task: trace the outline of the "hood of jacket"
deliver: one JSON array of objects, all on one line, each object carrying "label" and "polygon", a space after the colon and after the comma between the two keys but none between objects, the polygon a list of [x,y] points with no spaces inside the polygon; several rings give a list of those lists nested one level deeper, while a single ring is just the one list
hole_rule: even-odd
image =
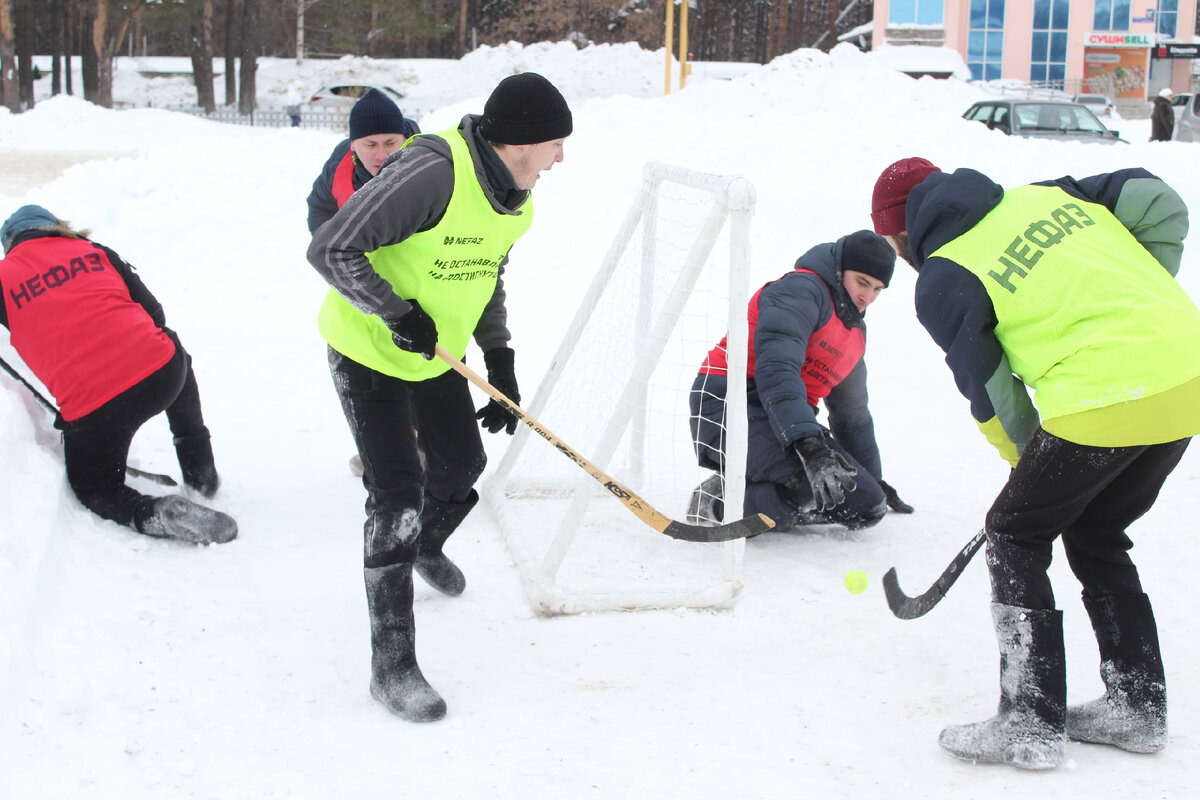
[{"label": "hood of jacket", "polygon": [[933,173],[911,190],[907,201],[908,241],[915,267],[919,270],[932,252],[971,229],[998,205],[1004,194],[1004,189],[985,175],[972,169],[960,168],[951,173]]}]

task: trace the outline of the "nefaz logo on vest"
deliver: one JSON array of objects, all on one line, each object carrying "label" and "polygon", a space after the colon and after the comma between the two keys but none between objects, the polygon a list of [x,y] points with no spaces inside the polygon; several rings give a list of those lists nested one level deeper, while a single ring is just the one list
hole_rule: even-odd
[{"label": "nefaz logo on vest", "polygon": [[103,272],[105,268],[103,261],[98,253],[89,253],[72,258],[66,265],[56,265],[40,275],[35,275],[20,283],[16,289],[9,289],[10,297],[18,310],[49,290],[57,289],[78,276],[93,272]]},{"label": "nefaz logo on vest", "polygon": [[1017,287],[1013,282],[1013,278],[1024,278],[1043,256],[1045,251],[1075,232],[1076,228],[1080,230],[1096,224],[1078,204],[1068,203],[1052,211],[1049,219],[1038,220],[1029,224],[1023,234],[1016,237],[997,259],[1004,268],[1003,274],[992,269],[986,274],[1010,293],[1016,293]]}]

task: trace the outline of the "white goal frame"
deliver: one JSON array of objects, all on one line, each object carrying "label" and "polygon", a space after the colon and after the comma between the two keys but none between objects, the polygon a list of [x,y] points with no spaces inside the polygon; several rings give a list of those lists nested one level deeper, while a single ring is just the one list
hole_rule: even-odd
[{"label": "white goal frame", "polygon": [[[672,334],[681,311],[709,263],[720,234],[728,224],[729,238],[727,300],[723,310],[728,338],[728,380],[726,415],[725,504],[727,520],[739,517],[743,505],[747,440],[746,407],[747,308],[750,251],[749,228],[755,205],[755,190],[746,178],[703,173],[653,160],[644,166],[642,185],[526,411],[540,419],[580,336],[635,235],[640,231],[641,255],[638,280],[646,287],[655,279],[655,238],[658,234],[657,206],[664,183],[672,182],[711,195],[712,201],[662,311],[652,320],[644,300],[648,292],[640,291],[634,323],[638,347],[628,379],[613,388],[621,392],[607,419],[599,422],[603,429],[594,452],[579,452],[602,470],[607,470],[623,437],[628,433],[627,466],[618,477],[635,488],[645,475],[647,414],[639,399],[646,394],[645,385]],[[743,588],[744,540],[702,546],[722,548],[721,568],[710,584],[682,592],[639,589],[580,593],[560,585],[556,579],[579,531],[581,521],[591,502],[610,503],[587,474],[574,475],[569,505],[559,520],[548,550],[537,559],[517,552],[505,519],[509,487],[520,478],[513,472],[523,448],[550,446],[521,425],[493,475],[483,485],[484,493],[495,511],[535,612],[544,616],[603,610],[696,607],[729,607]],[[628,513],[627,524],[649,536],[663,536]],[[664,513],[682,520],[683,505],[677,503]],[[657,507],[660,500],[645,498]]]}]

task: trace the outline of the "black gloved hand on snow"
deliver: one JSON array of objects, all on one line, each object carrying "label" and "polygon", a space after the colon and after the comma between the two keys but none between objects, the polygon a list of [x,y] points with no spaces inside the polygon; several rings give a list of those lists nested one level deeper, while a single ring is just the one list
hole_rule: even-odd
[{"label": "black gloved hand on snow", "polygon": [[394,343],[402,350],[421,354],[426,360],[432,360],[435,355],[435,349],[438,339],[436,326],[433,320],[420,306],[416,300],[410,300],[411,310],[396,320],[384,320],[391,333]]},{"label": "black gloved hand on snow", "polygon": [[[516,405],[521,402],[514,367],[514,351],[508,347],[500,347],[489,350],[483,354],[487,372],[487,381]],[[509,435],[514,435],[518,422],[517,417],[507,410],[493,398],[475,415],[481,422],[481,426],[494,434],[504,428]]]},{"label": "black gloved hand on snow", "polygon": [[878,483],[885,493],[886,501],[889,508],[896,513],[909,514],[913,513],[915,509],[900,498],[897,492],[894,488],[881,479]]},{"label": "black gloved hand on snow", "polygon": [[844,456],[828,447],[820,437],[807,437],[792,444],[800,458],[813,493],[817,511],[826,511],[834,508],[845,500],[845,492],[854,490],[857,484],[854,478],[857,474],[857,470],[851,466]]}]

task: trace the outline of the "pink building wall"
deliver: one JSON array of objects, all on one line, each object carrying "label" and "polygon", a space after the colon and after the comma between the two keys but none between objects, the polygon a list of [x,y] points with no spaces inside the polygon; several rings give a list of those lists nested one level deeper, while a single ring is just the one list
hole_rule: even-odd
[{"label": "pink building wall", "polygon": [[[1002,77],[1028,81],[1030,73],[1034,0],[1005,0],[1004,43],[1001,65]],[[1066,85],[1069,90],[1080,90],[1086,74],[1085,64],[1086,38],[1092,32],[1094,4],[1091,0],[1071,0],[1067,32]],[[969,28],[970,0],[946,0],[943,5],[944,44],[961,54],[966,62]],[[1153,94],[1161,84],[1168,86],[1177,92],[1191,91],[1191,61],[1187,59],[1155,59],[1154,76],[1147,84],[1147,94]],[[1189,43],[1195,40],[1193,29],[1197,8],[1197,0],[1179,0],[1176,42]],[[1154,0],[1132,0],[1132,13],[1128,33],[1148,35],[1149,41],[1156,42],[1154,21],[1133,22],[1157,6]],[[891,0],[874,0],[873,39],[875,46],[888,42],[888,22]]]}]

